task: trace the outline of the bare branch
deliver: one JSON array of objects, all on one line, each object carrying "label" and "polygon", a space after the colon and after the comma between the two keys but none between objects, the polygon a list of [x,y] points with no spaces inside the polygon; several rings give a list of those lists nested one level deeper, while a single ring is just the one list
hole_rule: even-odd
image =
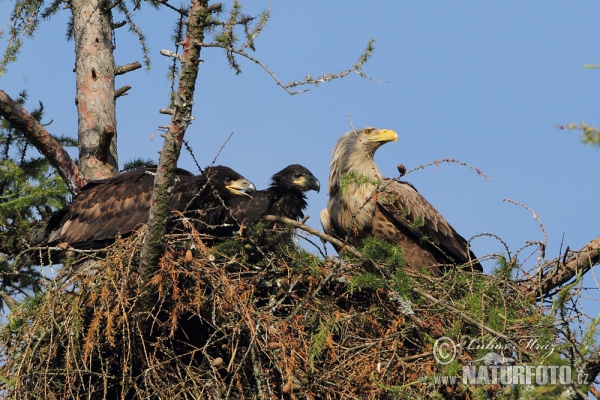
[{"label": "bare branch", "polygon": [[72,194],[77,193],[82,186],[86,183],[77,166],[66,151],[52,136],[44,127],[41,123],[35,120],[23,107],[8,96],[4,91],[0,90],[0,115],[16,128],[23,132],[26,137],[49,161],[52,166],[56,169],[67,185]]},{"label": "bare branch", "polygon": [[437,167],[442,163],[455,163],[466,167],[474,171],[479,175],[490,181],[493,181],[493,179],[486,175],[483,171],[478,168],[458,160],[450,158],[445,158],[440,160],[435,160],[429,163],[423,164],[404,172],[401,176],[407,175],[415,171],[434,165]]},{"label": "bare branch", "polygon": [[341,249],[340,251],[347,251],[353,255],[363,260],[370,260],[357,250],[353,247],[342,241],[306,225],[300,222],[284,217],[272,215],[267,215],[262,218],[268,221],[277,222],[287,224],[301,229],[322,239]]},{"label": "bare branch", "polygon": [[111,28],[113,29],[117,29],[122,27],[126,25],[127,22],[125,21],[119,21],[121,22],[111,23]]},{"label": "bare branch", "polygon": [[544,240],[543,243],[540,243],[540,248],[539,252],[540,256],[538,260],[538,264],[541,264],[545,259],[545,250],[547,246],[547,234],[544,226],[537,213],[533,210],[522,203],[508,198],[504,198],[501,202],[509,202],[513,204],[518,205],[524,208],[530,212],[535,220],[537,221],[540,226],[542,232],[544,236]]},{"label": "bare branch", "polygon": [[127,93],[125,93],[131,89],[131,86],[127,85],[124,86],[116,90],[115,91],[114,97],[115,99],[119,97],[127,95]]},{"label": "bare branch", "polygon": [[164,56],[171,57],[181,61],[182,58],[180,54],[173,52],[169,50],[163,50],[165,49],[161,50],[160,49],[160,54]]},{"label": "bare branch", "polygon": [[13,312],[21,305],[18,301],[14,299],[5,292],[4,291],[0,291],[0,296],[4,302],[11,312]]},{"label": "bare branch", "polygon": [[121,66],[116,66],[115,69],[115,75],[121,75],[134,70],[141,68],[141,64],[137,61],[135,61],[135,62]]}]

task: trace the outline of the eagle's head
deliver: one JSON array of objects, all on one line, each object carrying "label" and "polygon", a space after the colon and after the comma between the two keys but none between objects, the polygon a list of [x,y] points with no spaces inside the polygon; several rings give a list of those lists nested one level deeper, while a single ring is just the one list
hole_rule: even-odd
[{"label": "eagle's head", "polygon": [[374,162],[373,158],[375,151],[385,143],[398,140],[398,134],[392,130],[368,127],[357,130],[352,130],[346,133],[339,138],[334,147],[330,166],[329,187],[329,193],[334,196],[340,184],[339,179],[350,172],[354,172],[371,179],[377,179],[382,177]]},{"label": "eagle's head", "polygon": [[251,197],[255,194],[256,189],[253,183],[246,179],[241,175],[230,168],[225,166],[211,166],[204,169],[203,176],[212,187],[219,195],[223,200],[239,196],[244,196]]},{"label": "eagle's head", "polygon": [[376,150],[384,144],[391,141],[397,141],[398,137],[397,133],[389,129],[380,129],[373,127],[366,127],[361,129],[349,131],[340,138],[338,142],[344,142],[344,146],[351,148],[353,152],[366,152],[367,155],[372,158]]},{"label": "eagle's head", "polygon": [[276,187],[287,191],[292,190],[297,190],[304,192],[311,190],[320,191],[320,182],[308,169],[301,165],[296,164],[292,164],[277,173],[273,175],[271,187]]}]

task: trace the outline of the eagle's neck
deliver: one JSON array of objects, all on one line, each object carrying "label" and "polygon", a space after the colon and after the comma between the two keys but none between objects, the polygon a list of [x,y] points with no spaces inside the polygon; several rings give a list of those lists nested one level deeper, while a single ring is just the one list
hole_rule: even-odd
[{"label": "eagle's neck", "polygon": [[275,185],[273,185],[265,191],[269,191],[272,204],[269,210],[270,214],[287,217],[288,218],[298,220],[304,217],[303,211],[307,208],[307,199],[305,195],[302,191],[295,189],[289,189],[285,190]]},{"label": "eagle's neck", "polygon": [[345,135],[338,142],[335,146],[330,167],[328,209],[335,225],[340,232],[348,232],[356,236],[362,236],[362,231],[369,226],[375,207],[373,196],[377,188],[377,184],[381,179],[381,174],[373,160],[374,150],[369,151],[359,140]]}]

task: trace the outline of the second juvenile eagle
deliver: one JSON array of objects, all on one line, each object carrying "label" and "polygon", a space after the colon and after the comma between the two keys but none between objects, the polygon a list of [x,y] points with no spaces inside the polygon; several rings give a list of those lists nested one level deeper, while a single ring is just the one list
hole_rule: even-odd
[{"label": "second juvenile eagle", "polygon": [[[116,237],[128,235],[135,229],[148,221],[156,168],[144,168],[123,173],[107,179],[92,181],[85,185],[69,207],[58,212],[50,219],[47,229],[47,244],[52,245],[66,243],[71,247],[80,249],[101,247],[111,241]],[[176,182],[171,192],[170,210],[182,212],[193,221],[200,232],[214,234],[220,234],[219,226],[224,223],[228,214],[226,207],[231,199],[237,197],[251,197],[255,192],[254,185],[232,169],[224,166],[206,167],[202,174],[195,176],[190,172],[179,168],[176,171]],[[172,230],[175,224],[172,219],[169,223]]]},{"label": "second juvenile eagle", "polygon": [[467,241],[457,233],[441,214],[408,182],[383,178],[373,159],[375,151],[382,145],[391,141],[397,141],[398,136],[394,131],[369,127],[348,132],[339,139],[334,148],[330,165],[329,188],[329,200],[326,209],[321,212],[320,219],[325,232],[343,240],[347,238],[349,244],[359,245],[364,238],[374,236],[399,245],[402,249],[406,263],[410,268],[431,267],[432,271],[439,273],[438,264],[470,264],[473,269],[482,271],[482,267],[476,260],[475,256],[469,249]]},{"label": "second juvenile eagle", "polygon": [[319,192],[320,188],[320,183],[308,169],[301,165],[296,164],[292,164],[283,169],[272,176],[270,187],[264,190],[257,191],[255,195],[251,198],[247,198],[239,197],[231,200],[230,205],[233,215],[238,223],[243,224],[254,223],[266,215],[273,215],[286,217],[295,220],[301,220],[304,216],[303,212],[307,205],[305,192],[312,190]]}]

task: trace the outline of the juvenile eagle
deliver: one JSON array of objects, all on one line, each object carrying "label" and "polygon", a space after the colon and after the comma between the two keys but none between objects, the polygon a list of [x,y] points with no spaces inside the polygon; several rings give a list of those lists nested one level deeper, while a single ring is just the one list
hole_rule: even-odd
[{"label": "juvenile eagle", "polygon": [[[156,168],[146,168],[127,172],[107,179],[92,181],[85,185],[69,207],[58,212],[50,219],[47,229],[47,244],[52,245],[65,242],[72,247],[81,249],[101,247],[119,235],[125,236],[141,225],[147,223],[153,190],[154,178]],[[240,174],[225,166],[206,167],[203,174],[195,176],[190,172],[179,168],[176,171],[176,182],[171,192],[170,208],[184,213],[196,222],[197,229],[203,233],[219,234],[217,226],[223,224],[228,214],[223,204],[227,205],[234,197],[249,197],[255,193],[255,186]],[[174,222],[170,220],[169,227],[173,230]]]},{"label": "juvenile eagle", "polygon": [[406,182],[383,178],[373,159],[375,151],[382,145],[393,140],[397,142],[398,136],[394,131],[369,127],[354,131],[347,132],[337,142],[333,150],[329,178],[329,199],[327,208],[320,213],[321,223],[326,233],[344,239],[348,237],[348,244],[359,245],[364,237],[374,236],[399,245],[402,249],[405,260],[409,268],[432,267],[432,271],[439,273],[438,264],[464,264],[472,262],[472,269],[482,271],[481,265],[477,263],[475,255],[470,251],[466,240],[456,232],[444,218],[410,183]]},{"label": "juvenile eagle", "polygon": [[281,216],[296,220],[301,220],[304,216],[303,212],[307,205],[305,192],[311,190],[320,191],[320,183],[307,168],[297,164],[293,164],[274,174],[271,179],[272,181],[270,187],[264,190],[257,191],[253,198],[239,197],[231,200],[230,205],[233,215],[238,223],[243,224],[254,223],[266,215],[272,215]]}]

